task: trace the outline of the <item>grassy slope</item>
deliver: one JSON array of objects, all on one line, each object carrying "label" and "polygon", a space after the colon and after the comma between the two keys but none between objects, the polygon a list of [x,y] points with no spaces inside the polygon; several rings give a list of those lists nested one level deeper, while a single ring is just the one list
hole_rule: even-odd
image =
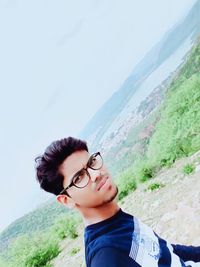
[{"label": "grassy slope", "polygon": [[0,250],[2,253],[4,249],[6,249],[10,242],[11,241],[18,237],[19,235],[30,234],[38,231],[42,231],[47,229],[52,226],[56,218],[61,215],[66,213],[66,208],[63,207],[57,203],[52,200],[46,204],[31,212],[18,219],[11,224],[1,233],[0,238]]}]

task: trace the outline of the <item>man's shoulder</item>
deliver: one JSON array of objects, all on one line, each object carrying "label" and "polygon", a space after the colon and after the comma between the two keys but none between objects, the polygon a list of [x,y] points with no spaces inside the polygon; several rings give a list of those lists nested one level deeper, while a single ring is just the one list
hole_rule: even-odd
[{"label": "man's shoulder", "polygon": [[92,224],[86,227],[85,230],[85,238],[86,240],[89,236],[91,241],[91,237],[98,237],[104,235],[104,234],[115,235],[119,234],[120,231],[129,231],[129,230],[133,231],[134,225],[134,221],[133,216],[127,213],[126,213],[120,209],[115,215],[107,219],[94,224]]},{"label": "man's shoulder", "polygon": [[112,252],[112,256],[119,251],[128,257],[130,250],[132,241],[132,237],[134,226],[133,217],[120,211],[117,215],[113,218],[91,226],[86,229],[85,234],[85,249],[86,257],[89,262],[95,257],[96,259],[102,257],[102,253],[105,256]]},{"label": "man's shoulder", "polygon": [[116,215],[109,219],[93,225],[91,225],[85,229],[85,246],[91,248],[95,248],[99,249],[102,247],[113,247],[121,249],[125,248],[130,247],[132,238],[132,234],[134,230],[134,223],[133,216],[126,213],[121,210],[116,214]]}]

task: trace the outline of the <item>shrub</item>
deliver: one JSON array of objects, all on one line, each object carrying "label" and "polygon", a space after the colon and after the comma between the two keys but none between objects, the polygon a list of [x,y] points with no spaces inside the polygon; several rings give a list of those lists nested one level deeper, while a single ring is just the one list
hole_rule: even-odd
[{"label": "shrub", "polygon": [[155,176],[161,168],[161,165],[153,163],[148,159],[145,157],[144,157],[139,160],[136,161],[133,166],[135,175],[137,177],[137,181],[140,182],[144,182],[150,179],[155,177]]},{"label": "shrub", "polygon": [[118,199],[120,200],[122,199],[137,188],[136,179],[135,181],[134,175],[132,171],[132,169],[128,169],[128,170],[124,172],[119,176],[117,180],[117,184],[119,189]]},{"label": "shrub", "polygon": [[165,185],[157,183],[153,183],[148,186],[148,190],[151,190],[152,191],[160,188],[164,186]]},{"label": "shrub", "polygon": [[48,264],[49,261],[54,258],[58,255],[60,251],[59,250],[58,244],[48,244],[40,246],[33,251],[27,258],[25,264],[25,266],[30,267],[39,267],[43,266],[47,267],[47,263],[50,267],[50,264]]},{"label": "shrub", "polygon": [[140,173],[140,181],[143,182],[147,181],[148,180],[153,177],[153,170],[149,167],[146,167],[142,168],[142,169]]},{"label": "shrub", "polygon": [[161,167],[165,167],[170,168],[173,164],[175,162],[175,158],[173,157],[169,158],[171,157],[167,158],[164,158],[160,160],[160,163]]},{"label": "shrub", "polygon": [[45,267],[50,266],[49,261],[56,257],[59,253],[60,252],[59,247],[57,240],[55,240],[48,234],[40,233],[36,233],[34,237],[26,235],[21,236],[16,239],[13,243],[10,252],[10,257],[12,264],[11,266],[32,267]]},{"label": "shrub", "polygon": [[193,172],[195,168],[193,164],[186,164],[183,168],[183,173],[187,175]]},{"label": "shrub", "polygon": [[139,181],[144,182],[145,182],[150,179],[154,177],[160,168],[161,167],[156,166],[152,166],[148,163],[146,163],[144,162],[138,169],[137,174],[138,172]]},{"label": "shrub", "polygon": [[61,216],[57,219],[52,227],[51,232],[52,230],[52,234],[58,237],[58,239],[62,239],[61,240],[67,237],[74,239],[77,237],[78,237],[77,229],[77,225],[79,221],[78,217],[75,214],[71,215],[66,214]]}]

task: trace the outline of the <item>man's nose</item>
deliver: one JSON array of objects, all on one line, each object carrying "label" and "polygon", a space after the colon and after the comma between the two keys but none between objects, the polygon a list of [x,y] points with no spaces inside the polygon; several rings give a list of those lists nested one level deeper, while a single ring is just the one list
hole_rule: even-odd
[{"label": "man's nose", "polygon": [[97,182],[100,178],[101,180],[101,170],[100,169],[98,170],[88,169],[91,179],[92,182]]}]

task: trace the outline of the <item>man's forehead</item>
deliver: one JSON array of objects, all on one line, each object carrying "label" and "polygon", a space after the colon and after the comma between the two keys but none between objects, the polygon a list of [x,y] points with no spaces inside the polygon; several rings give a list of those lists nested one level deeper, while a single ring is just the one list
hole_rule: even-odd
[{"label": "man's forehead", "polygon": [[84,167],[88,160],[90,155],[86,150],[82,150],[80,151],[76,151],[74,152],[64,160],[59,169],[61,173],[65,176],[67,175],[68,176],[74,173],[75,172],[79,171],[80,169]]}]

